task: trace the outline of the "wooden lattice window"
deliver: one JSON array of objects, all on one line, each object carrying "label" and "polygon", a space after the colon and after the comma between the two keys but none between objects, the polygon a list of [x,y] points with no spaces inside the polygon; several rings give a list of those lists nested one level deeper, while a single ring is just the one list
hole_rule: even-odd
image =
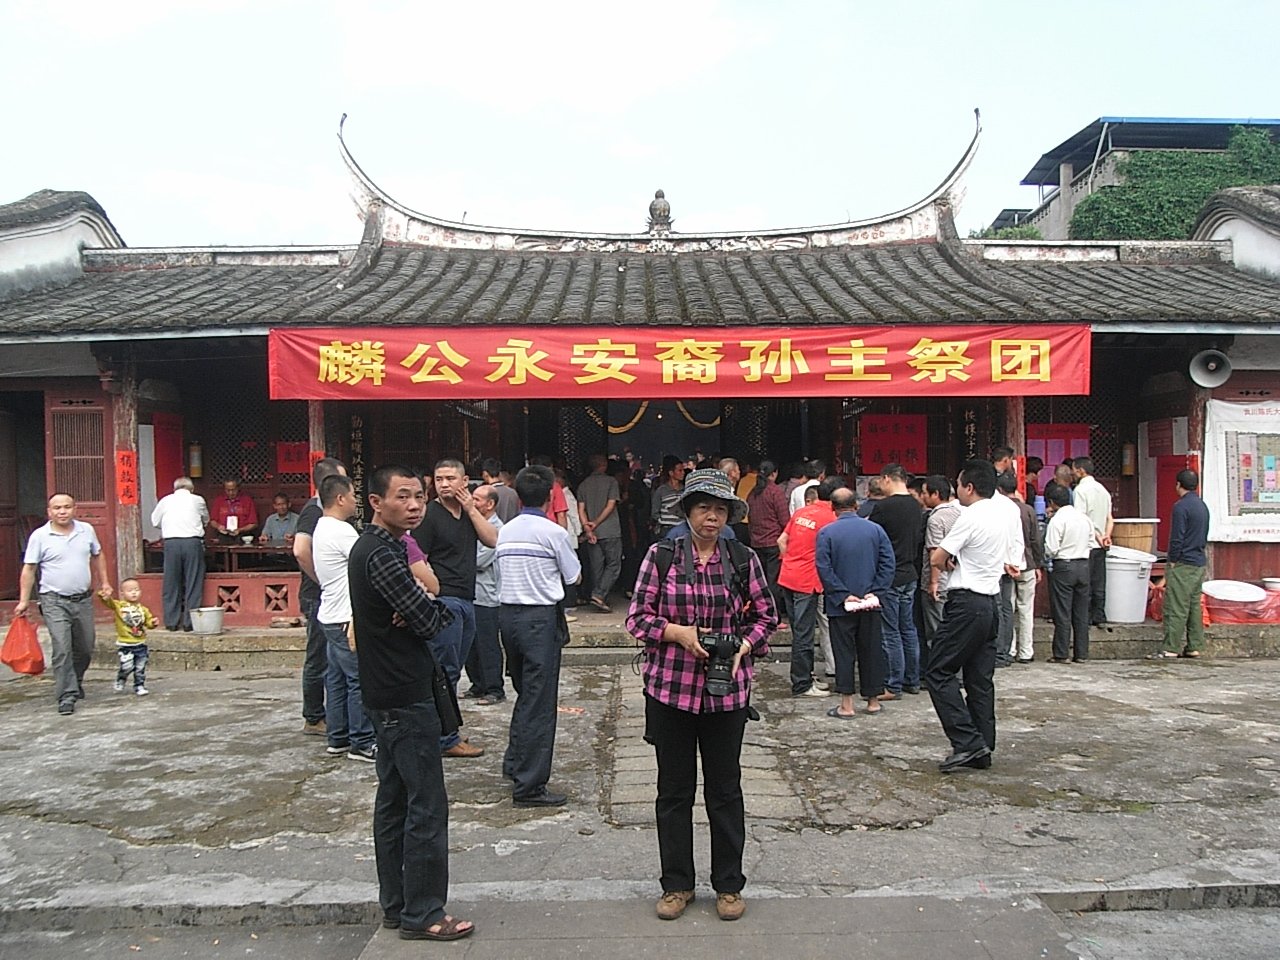
[{"label": "wooden lattice window", "polygon": [[73,410],[54,409],[51,413],[53,487],[55,491],[68,493],[80,502],[101,503],[106,501],[104,433],[104,411],[99,408]]},{"label": "wooden lattice window", "polygon": [[205,476],[219,481],[234,478],[243,483],[307,483],[307,472],[277,474],[276,444],[282,442],[307,442],[308,434],[306,404],[302,401],[270,401],[260,388],[232,381],[202,384],[202,423],[191,425],[203,447]]}]

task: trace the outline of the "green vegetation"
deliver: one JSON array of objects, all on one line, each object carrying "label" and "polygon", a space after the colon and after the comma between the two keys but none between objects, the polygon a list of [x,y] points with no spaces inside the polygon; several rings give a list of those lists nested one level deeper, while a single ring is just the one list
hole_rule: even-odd
[{"label": "green vegetation", "polygon": [[1038,241],[1043,239],[1039,229],[1034,226],[1026,224],[1006,227],[995,230],[989,227],[981,230],[970,230],[969,239],[995,240],[1033,240]]},{"label": "green vegetation", "polygon": [[1263,128],[1235,127],[1225,152],[1173,151],[1137,151],[1117,163],[1117,171],[1124,179],[1123,184],[1106,187],[1078,202],[1070,226],[1070,239],[1090,240],[1129,239],[1178,240],[1188,238],[1200,210],[1214,192],[1227,187],[1280,182],[1280,148]]}]

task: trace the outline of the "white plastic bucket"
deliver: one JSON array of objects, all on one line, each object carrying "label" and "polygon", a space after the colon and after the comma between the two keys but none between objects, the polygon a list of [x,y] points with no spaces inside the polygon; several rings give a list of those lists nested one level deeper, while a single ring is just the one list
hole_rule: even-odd
[{"label": "white plastic bucket", "polygon": [[202,607],[191,610],[192,627],[195,634],[206,635],[217,635],[223,632],[223,620],[224,610],[220,607]]},{"label": "white plastic bucket", "polygon": [[1146,618],[1146,614],[1151,566],[1157,559],[1155,555],[1127,547],[1113,546],[1108,551],[1106,558],[1106,594],[1105,613],[1108,622],[1123,623],[1142,623]]}]

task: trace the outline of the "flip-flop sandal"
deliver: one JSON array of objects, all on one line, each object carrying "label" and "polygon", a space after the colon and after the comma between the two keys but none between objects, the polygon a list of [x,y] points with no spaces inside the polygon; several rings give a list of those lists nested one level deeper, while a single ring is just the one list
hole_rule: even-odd
[{"label": "flip-flop sandal", "polygon": [[874,717],[881,715],[886,712],[882,706],[881,708],[873,710],[865,710],[863,711],[865,715]]},{"label": "flip-flop sandal", "polygon": [[843,720],[853,720],[857,715],[856,713],[852,714],[846,714],[840,713],[838,707],[833,707],[827,711],[827,716]]},{"label": "flip-flop sandal", "polygon": [[[475,930],[474,923],[464,929],[459,929],[462,923],[468,922],[446,915],[441,921],[419,931],[415,930],[411,937],[404,937],[404,928],[402,928],[402,939],[420,939],[436,941],[450,941],[462,939],[472,934]],[[439,928],[433,932],[432,927]]]},{"label": "flip-flop sandal", "polygon": [[1178,659],[1180,655],[1167,651],[1162,651],[1155,653],[1146,655],[1143,659],[1152,660],[1157,660]]},{"label": "flip-flop sandal", "polygon": [[1192,659],[1199,659],[1203,655],[1198,651],[1185,651],[1177,655],[1181,658]]}]

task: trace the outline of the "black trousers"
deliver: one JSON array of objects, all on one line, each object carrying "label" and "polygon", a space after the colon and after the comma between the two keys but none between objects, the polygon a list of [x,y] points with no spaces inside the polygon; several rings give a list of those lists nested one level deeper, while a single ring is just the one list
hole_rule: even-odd
[{"label": "black trousers", "polygon": [[495,606],[483,606],[478,603],[474,606],[476,627],[475,638],[465,664],[466,674],[471,684],[470,692],[478,696],[500,699],[505,698],[503,664],[503,652],[499,637],[499,608]]},{"label": "black trousers", "polygon": [[885,677],[887,665],[882,642],[882,612],[877,609],[863,612],[829,615],[829,625],[836,672],[834,690],[843,695],[853,695],[859,688],[855,688],[855,663],[858,678],[861,682],[860,693],[866,700],[885,692]]},{"label": "black trousers", "polygon": [[1087,659],[1089,643],[1089,623],[1091,559],[1054,560],[1050,578],[1050,595],[1052,615],[1055,623],[1051,654],[1056,658],[1065,658],[1070,654],[1079,659]]},{"label": "black trousers", "polygon": [[1089,622],[1094,625],[1106,622],[1105,602],[1106,596],[1106,571],[1105,562],[1108,551],[1104,548],[1098,548],[1090,550],[1089,563],[1089,592],[1090,596],[1089,613]]},{"label": "black trousers", "polygon": [[745,812],[741,781],[740,759],[747,709],[700,714],[679,710],[646,696],[646,737],[655,747],[658,770],[655,812],[662,874],[660,883],[664,892],[686,891],[695,889],[695,879],[692,808],[697,784],[697,757],[701,755],[704,801],[710,827],[711,883],[717,893],[740,893],[745,885],[742,863],[745,840]]},{"label": "black trousers", "polygon": [[206,570],[203,538],[198,537],[166,538],[163,543],[163,576],[162,585],[163,623],[168,630],[192,630],[191,611],[201,606],[202,591]]},{"label": "black trousers", "polygon": [[[971,751],[983,746],[995,750],[996,731],[994,680],[998,622],[998,595],[985,595],[966,590],[949,590],[941,625],[930,646],[930,658],[925,680],[936,712],[955,752]],[[960,684],[961,673],[964,679],[964,692]]]},{"label": "black trousers", "polygon": [[528,605],[502,604],[499,610],[500,636],[506,650],[508,669],[516,695],[510,726],[508,746],[503,761],[503,775],[513,781],[513,797],[517,799],[535,796],[544,791],[551,773],[557,722],[557,705],[561,658],[561,645],[558,627],[559,615],[555,605]]},{"label": "black trousers", "polygon": [[422,929],[442,921],[448,893],[448,801],[439,746],[441,726],[434,701],[429,699],[401,708],[367,710],[376,732],[378,785],[375,802],[373,826],[380,904],[385,918],[398,919],[405,928]]}]

